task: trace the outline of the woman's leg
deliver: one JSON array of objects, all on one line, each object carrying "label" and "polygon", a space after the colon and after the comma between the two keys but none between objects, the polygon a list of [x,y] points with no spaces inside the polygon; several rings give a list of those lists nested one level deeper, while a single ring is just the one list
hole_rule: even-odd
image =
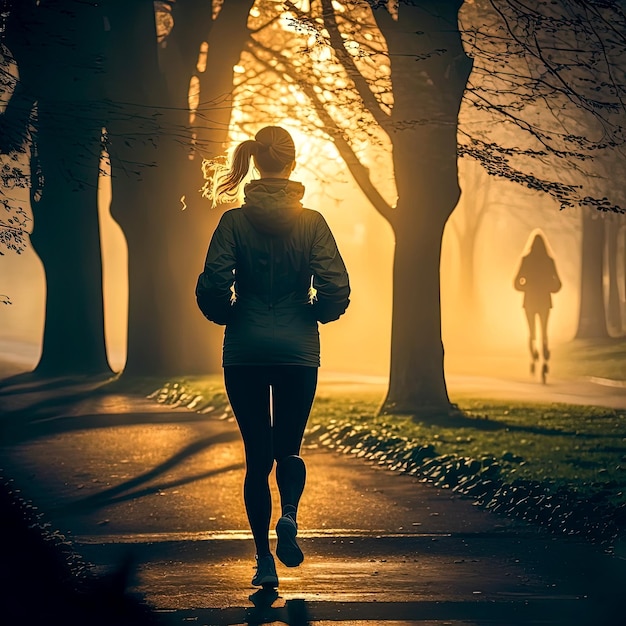
[{"label": "woman's leg", "polygon": [[299,455],[303,435],[315,395],[318,371],[316,367],[297,366],[277,366],[273,368],[272,383],[273,407],[273,443],[274,457],[277,462],[277,481],[284,515],[287,507],[294,518],[304,487],[306,475],[305,465]]},{"label": "woman's leg", "polygon": [[550,309],[545,309],[538,314],[540,322],[542,337],[542,349],[544,362],[543,363],[541,373],[542,382],[545,384],[549,370],[548,362],[550,358],[550,351],[548,345],[547,329]]},{"label": "woman's leg", "polygon": [[524,309],[527,320],[529,331],[529,345],[533,358],[537,358],[534,354],[535,350],[534,348],[534,344],[536,337],[536,322],[535,324],[536,313],[534,310]]},{"label": "woman's leg", "polygon": [[303,435],[314,397],[317,381],[317,368],[298,366],[282,366],[274,368],[272,380],[273,404],[273,431],[274,455],[277,461],[277,480],[281,500],[282,514],[276,526],[277,542],[276,553],[279,559],[288,567],[297,567],[305,557],[296,540],[298,527],[296,521],[298,504],[304,488],[306,475],[305,465],[299,454]]},{"label": "woman's leg", "polygon": [[535,362],[538,360],[539,356],[535,343],[536,337],[536,312],[527,308],[524,309],[526,315],[529,331],[529,348],[531,355],[531,363],[530,370],[533,375],[535,372]]},{"label": "woman's leg", "polygon": [[550,353],[548,345],[548,338],[547,331],[548,323],[549,319],[550,309],[546,309],[540,312],[539,315],[541,329],[542,339],[543,357],[546,362],[550,359]]},{"label": "woman's leg", "polygon": [[246,459],[246,471],[244,485],[244,501],[258,556],[262,557],[270,554],[268,533],[271,515],[271,497],[268,480],[273,465],[272,432],[270,421],[270,402],[268,368],[263,366],[226,366],[224,370],[226,391],[243,439]]}]

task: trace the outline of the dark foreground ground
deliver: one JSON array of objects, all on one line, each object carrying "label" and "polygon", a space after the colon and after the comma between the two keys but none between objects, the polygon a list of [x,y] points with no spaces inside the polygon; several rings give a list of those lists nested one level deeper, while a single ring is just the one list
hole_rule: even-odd
[{"label": "dark foreground ground", "polygon": [[[182,408],[165,408],[137,395],[98,392],[89,381],[59,381],[53,385],[35,383],[5,384],[0,391],[2,429],[1,468],[13,491],[35,506],[51,528],[41,542],[41,518],[24,532],[4,522],[0,539],[4,595],[0,616],[4,624],[83,623],[104,624],[145,623],[226,625],[275,623],[329,625],[430,625],[545,624],[619,626],[626,624],[626,560],[606,555],[601,548],[545,533],[537,527],[480,510],[468,499],[425,485],[416,477],[400,475],[325,450],[305,449],[309,478],[300,514],[305,563],[298,569],[279,568],[280,586],[277,594],[256,593],[250,585],[254,551],[241,500],[244,454],[233,422],[222,409],[199,415]],[[131,562],[135,572],[125,591],[122,564]],[[50,551],[58,565],[46,577]],[[50,593],[52,580],[62,589],[73,590]],[[151,609],[143,611],[142,597]],[[119,613],[107,613],[114,604]]]}]

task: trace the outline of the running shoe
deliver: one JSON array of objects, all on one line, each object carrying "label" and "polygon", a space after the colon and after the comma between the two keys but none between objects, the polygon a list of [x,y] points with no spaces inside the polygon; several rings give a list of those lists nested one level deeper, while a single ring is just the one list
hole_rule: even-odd
[{"label": "running shoe", "polygon": [[276,527],[276,531],[278,539],[276,554],[281,562],[288,567],[296,567],[300,565],[304,559],[304,556],[296,541],[297,531],[297,524],[290,515],[285,515],[279,518]]},{"label": "running shoe", "polygon": [[255,557],[257,561],[256,572],[252,580],[252,586],[274,587],[278,587],[278,579],[274,560],[273,556],[270,554],[259,558],[258,556]]}]

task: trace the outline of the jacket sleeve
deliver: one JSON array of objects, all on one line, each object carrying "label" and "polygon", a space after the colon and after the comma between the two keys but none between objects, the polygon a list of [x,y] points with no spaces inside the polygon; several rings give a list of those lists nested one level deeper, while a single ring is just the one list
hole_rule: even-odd
[{"label": "jacket sleeve", "polygon": [[313,244],[311,252],[310,268],[312,275],[312,282],[314,297],[312,304],[316,319],[323,324],[338,319],[345,311],[349,304],[350,287],[348,274],[345,265],[337,247],[336,242],[326,221],[322,215],[318,214]]},{"label": "jacket sleeve", "polygon": [[236,264],[236,253],[231,219],[227,212],[222,216],[218,225],[213,234],[208,250],[203,272],[199,275],[195,292],[198,306],[207,319],[221,325],[225,325],[229,320],[232,313],[234,294],[234,272]]}]

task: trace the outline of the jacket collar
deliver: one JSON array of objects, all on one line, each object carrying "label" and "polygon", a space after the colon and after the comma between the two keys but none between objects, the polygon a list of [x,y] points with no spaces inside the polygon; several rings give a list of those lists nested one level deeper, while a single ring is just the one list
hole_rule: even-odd
[{"label": "jacket collar", "polygon": [[245,214],[256,230],[268,234],[279,235],[289,233],[303,209],[301,201],[305,190],[304,186],[299,182],[278,178],[263,178],[251,182],[244,187],[245,196],[242,208]]}]

